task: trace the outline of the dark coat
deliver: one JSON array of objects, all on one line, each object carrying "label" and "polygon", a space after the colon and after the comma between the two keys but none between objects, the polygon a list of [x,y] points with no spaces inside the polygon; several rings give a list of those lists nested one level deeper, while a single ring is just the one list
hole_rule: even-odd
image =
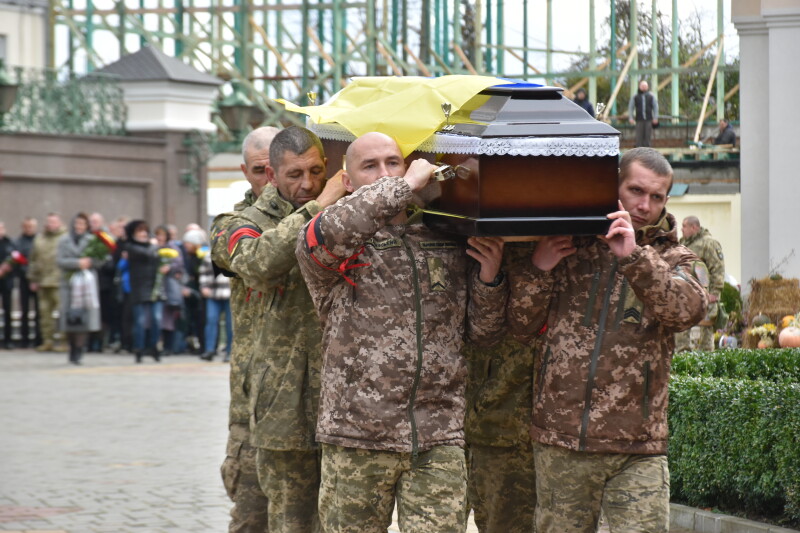
[{"label": "dark coat", "polygon": [[125,243],[125,248],[128,254],[128,260],[131,286],[130,301],[134,304],[157,301],[163,298],[160,290],[154,295],[154,288],[158,269],[160,265],[160,260],[158,256],[158,247],[150,243],[142,243],[131,239]]}]

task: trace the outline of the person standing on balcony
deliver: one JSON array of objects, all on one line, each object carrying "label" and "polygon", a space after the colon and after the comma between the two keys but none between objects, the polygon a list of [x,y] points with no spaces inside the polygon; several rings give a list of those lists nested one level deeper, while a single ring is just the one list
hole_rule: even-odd
[{"label": "person standing on balcony", "polygon": [[653,128],[659,124],[658,118],[659,108],[657,99],[653,93],[649,91],[649,83],[643,79],[639,84],[638,92],[630,99],[628,109],[628,115],[630,124],[635,125],[635,147],[650,147]]}]

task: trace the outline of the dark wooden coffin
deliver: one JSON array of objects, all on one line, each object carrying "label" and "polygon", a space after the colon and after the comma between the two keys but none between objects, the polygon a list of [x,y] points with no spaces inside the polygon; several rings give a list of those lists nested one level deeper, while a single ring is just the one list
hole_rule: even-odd
[{"label": "dark wooden coffin", "polygon": [[[585,111],[563,96],[559,88],[516,85],[491,87],[481,94],[491,96],[486,103],[472,112],[470,118],[478,123],[455,124],[434,134],[409,156],[409,160],[421,157],[448,165],[455,169],[456,177],[431,184],[423,193],[426,206],[425,223],[438,230],[465,235],[522,236],[565,234],[605,234],[610,223],[605,215],[617,210],[619,132],[605,123],[594,120]],[[341,161],[348,142],[326,138],[322,133],[331,175],[342,167]]]}]

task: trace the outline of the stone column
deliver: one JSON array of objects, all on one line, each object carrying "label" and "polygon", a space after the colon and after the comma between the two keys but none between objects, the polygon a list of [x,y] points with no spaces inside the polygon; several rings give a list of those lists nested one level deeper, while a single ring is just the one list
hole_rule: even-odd
[{"label": "stone column", "polygon": [[741,193],[742,203],[740,223],[743,255],[741,260],[742,278],[740,282],[744,291],[749,288],[748,281],[753,278],[765,277],[769,269],[769,210],[765,208],[769,203],[769,122],[769,100],[765,83],[769,78],[769,62],[768,29],[761,15],[733,18],[740,37],[740,151]]},{"label": "stone column", "polygon": [[769,78],[762,92],[768,91],[769,113],[769,202],[767,212],[769,219],[769,259],[772,267],[785,277],[800,277],[800,241],[797,230],[798,208],[800,204],[800,136],[798,129],[800,125],[800,106],[790,104],[800,90],[800,59],[797,54],[800,41],[800,5],[793,8],[770,9],[762,8],[762,13],[769,32]]}]

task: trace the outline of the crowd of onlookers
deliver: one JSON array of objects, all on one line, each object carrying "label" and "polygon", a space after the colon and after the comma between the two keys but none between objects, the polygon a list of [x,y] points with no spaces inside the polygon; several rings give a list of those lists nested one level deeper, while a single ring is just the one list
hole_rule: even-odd
[{"label": "crowd of onlookers", "polygon": [[[28,217],[22,223],[21,233],[16,239],[8,235],[8,227],[0,220],[0,289],[3,326],[0,339],[4,348],[34,348],[38,351],[69,352],[69,361],[78,365],[84,352],[129,351],[139,363],[147,356],[159,361],[163,355],[193,354],[210,361],[219,353],[227,361],[230,353],[232,338],[228,279],[214,270],[208,251],[208,235],[198,224],[189,224],[181,234],[175,225],[167,224],[152,227],[144,220],[121,216],[107,224],[100,213],[77,213],[67,222],[58,213],[48,213],[40,230],[36,217]],[[14,317],[19,317],[19,328],[14,328]]]}]

